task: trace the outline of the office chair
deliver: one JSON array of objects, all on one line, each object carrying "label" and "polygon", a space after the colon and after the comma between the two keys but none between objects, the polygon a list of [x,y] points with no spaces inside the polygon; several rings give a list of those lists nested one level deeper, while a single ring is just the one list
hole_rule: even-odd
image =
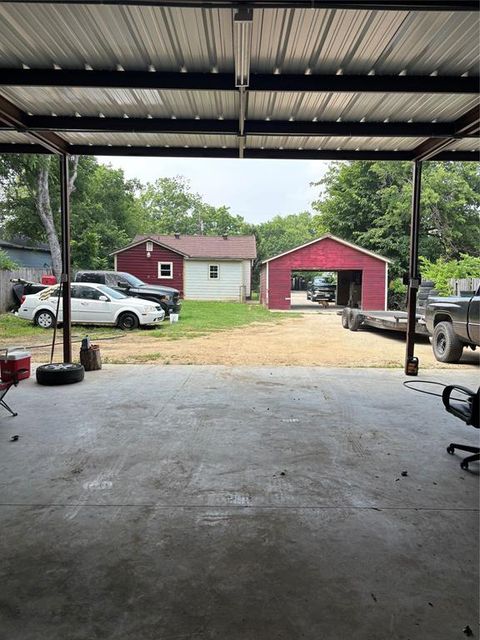
[{"label": "office chair", "polygon": [[[468,425],[478,429],[480,425],[480,386],[476,392],[464,387],[456,385],[445,386],[442,395],[442,400],[446,410],[453,415],[460,419]],[[462,469],[468,470],[469,464],[471,462],[480,460],[480,448],[468,445],[451,443],[447,448],[447,452],[452,455],[456,449],[474,454],[463,459],[460,465]],[[464,395],[466,398],[450,398],[454,392]]]}]

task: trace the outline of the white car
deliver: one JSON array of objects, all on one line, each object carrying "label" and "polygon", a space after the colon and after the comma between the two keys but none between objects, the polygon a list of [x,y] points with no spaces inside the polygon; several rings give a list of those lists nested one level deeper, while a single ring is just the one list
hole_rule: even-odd
[{"label": "white car", "polygon": [[[71,287],[71,312],[72,322],[82,324],[114,325],[125,330],[135,329],[140,325],[158,324],[164,320],[165,312],[159,304],[138,298],[130,297],[107,286],[101,284],[73,283]],[[18,316],[24,319],[32,321],[37,325],[47,329],[54,326],[57,309],[59,290],[59,285],[44,289],[36,294],[25,296],[18,311]],[[60,299],[58,322],[62,323],[62,300]]]}]

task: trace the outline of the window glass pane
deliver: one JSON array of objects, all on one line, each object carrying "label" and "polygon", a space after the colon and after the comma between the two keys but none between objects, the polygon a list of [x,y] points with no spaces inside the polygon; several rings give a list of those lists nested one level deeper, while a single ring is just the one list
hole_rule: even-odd
[{"label": "window glass pane", "polygon": [[219,275],[219,269],[218,265],[210,265],[209,268],[209,277],[212,279],[218,279]]},{"label": "window glass pane", "polygon": [[85,287],[77,287],[77,291],[75,296],[73,296],[73,291],[71,296],[87,300],[98,300],[101,294],[99,291],[93,288]]},{"label": "window glass pane", "polygon": [[172,264],[170,263],[160,263],[159,266],[159,273],[160,277],[172,277]]}]

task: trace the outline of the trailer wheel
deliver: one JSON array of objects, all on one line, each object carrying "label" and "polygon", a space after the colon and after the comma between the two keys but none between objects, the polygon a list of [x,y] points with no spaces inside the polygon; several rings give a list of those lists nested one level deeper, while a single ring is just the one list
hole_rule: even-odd
[{"label": "trailer wheel", "polygon": [[450,322],[441,322],[436,325],[433,333],[432,346],[435,357],[438,361],[442,362],[455,363],[459,361],[463,352],[463,345],[456,335],[452,325]]},{"label": "trailer wheel", "polygon": [[358,311],[354,309],[350,309],[348,316],[348,328],[352,331],[357,331],[363,323],[363,316]]},{"label": "trailer wheel", "polygon": [[83,366],[79,364],[63,363],[54,363],[37,367],[36,372],[36,379],[39,384],[47,386],[56,386],[75,383],[83,380],[85,371]]},{"label": "trailer wheel", "polygon": [[349,310],[348,308],[344,308],[342,311],[341,318],[342,327],[345,329],[348,329],[349,327],[348,314],[349,316]]}]

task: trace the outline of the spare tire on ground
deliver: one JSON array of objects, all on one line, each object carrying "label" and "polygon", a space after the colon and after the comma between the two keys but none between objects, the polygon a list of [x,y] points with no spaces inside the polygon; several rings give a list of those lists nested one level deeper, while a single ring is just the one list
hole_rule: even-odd
[{"label": "spare tire on ground", "polygon": [[341,318],[342,326],[344,329],[348,329],[348,322],[349,308],[347,307],[343,309],[342,312]]},{"label": "spare tire on ground", "polygon": [[65,363],[51,363],[53,364],[42,365],[36,368],[36,379],[38,384],[49,386],[55,386],[75,383],[83,380],[85,371],[83,366],[81,364]]}]

